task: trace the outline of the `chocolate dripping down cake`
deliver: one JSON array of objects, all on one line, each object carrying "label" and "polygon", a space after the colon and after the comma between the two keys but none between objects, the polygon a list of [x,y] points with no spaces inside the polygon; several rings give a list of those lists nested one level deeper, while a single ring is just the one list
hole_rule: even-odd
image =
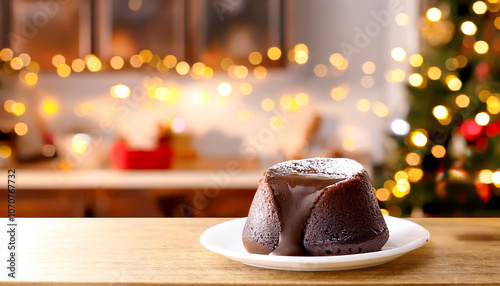
[{"label": "chocolate dripping down cake", "polygon": [[389,238],[389,232],[375,196],[368,174],[362,165],[353,160],[342,158],[314,158],[310,159],[286,161],[273,166],[264,173],[250,208],[247,220],[243,230],[243,243],[248,253],[301,256],[315,256],[340,255],[379,251]]}]

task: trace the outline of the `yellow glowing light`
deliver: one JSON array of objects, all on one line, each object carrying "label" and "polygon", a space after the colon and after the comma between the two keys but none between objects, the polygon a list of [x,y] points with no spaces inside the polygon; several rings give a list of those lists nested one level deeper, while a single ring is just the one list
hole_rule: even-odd
[{"label": "yellow glowing light", "polygon": [[382,214],[387,215],[389,215],[389,211],[386,209],[382,208],[380,209]]},{"label": "yellow glowing light", "polygon": [[486,102],[488,98],[491,94],[491,92],[490,91],[485,89],[486,90],[481,90],[478,94],[479,99],[484,102]]},{"label": "yellow glowing light", "polygon": [[174,68],[176,66],[177,62],[177,58],[175,56],[171,55],[166,55],[163,61],[165,66],[169,68]]},{"label": "yellow glowing light", "polygon": [[337,101],[341,101],[342,100],[347,96],[350,91],[350,89],[348,85],[347,84],[343,84],[339,86],[332,89],[330,93],[331,98]]},{"label": "yellow glowing light", "polygon": [[402,48],[398,47],[393,49],[392,48],[391,54],[392,58],[396,61],[398,62],[402,62],[406,57],[406,53]]},{"label": "yellow glowing light", "polygon": [[265,67],[261,66],[257,66],[253,71],[254,77],[257,79],[264,79],[267,75],[267,71]]},{"label": "yellow glowing light", "polygon": [[485,112],[480,112],[475,116],[475,120],[477,124],[481,126],[487,126],[490,120],[490,116]]},{"label": "yellow glowing light", "polygon": [[366,75],[367,76],[363,76],[360,81],[361,86],[365,88],[369,88],[373,87],[374,83],[374,80],[372,76]]},{"label": "yellow glowing light", "polygon": [[65,57],[61,55],[58,54],[58,55],[53,56],[52,61],[53,66],[57,68],[58,67],[61,65],[65,64],[66,62]]},{"label": "yellow glowing light", "polygon": [[201,105],[207,103],[209,100],[209,95],[207,91],[203,90],[199,90],[195,92],[192,97],[194,103]]},{"label": "yellow glowing light", "polygon": [[366,61],[368,62],[364,62],[362,66],[362,71],[366,74],[372,74],[374,73],[376,69],[376,65],[372,62],[370,61]]},{"label": "yellow glowing light", "polygon": [[299,51],[295,53],[294,59],[296,63],[300,65],[305,64],[308,60],[308,54],[306,52],[302,51]]},{"label": "yellow glowing light", "polygon": [[408,164],[408,165],[413,166],[419,165],[421,162],[421,156],[419,154],[412,152],[413,153],[408,153],[405,158],[405,159]]},{"label": "yellow glowing light", "polygon": [[231,94],[232,90],[232,88],[230,84],[226,82],[223,82],[218,85],[217,89],[220,95],[221,94],[223,96],[227,96]]},{"label": "yellow glowing light", "polygon": [[336,66],[337,69],[341,71],[346,70],[348,68],[349,64],[348,60],[344,58],[340,64]]},{"label": "yellow glowing light", "polygon": [[494,21],[494,24],[497,29],[500,30],[500,17],[496,17]]},{"label": "yellow glowing light", "polygon": [[418,168],[411,168],[408,173],[409,181],[412,182],[416,182],[420,181],[423,177],[424,174],[422,170]]},{"label": "yellow glowing light", "polygon": [[420,74],[416,73],[412,73],[408,78],[409,83],[413,86],[417,87],[421,85],[423,82],[423,78]]},{"label": "yellow glowing light", "polygon": [[329,59],[330,63],[334,66],[337,67],[341,65],[345,59],[342,55],[338,53],[335,53],[331,55]]},{"label": "yellow glowing light", "polygon": [[448,116],[448,111],[446,107],[442,105],[441,105],[434,107],[433,111],[433,115],[438,119],[446,119]]},{"label": "yellow glowing light", "polygon": [[40,71],[40,67],[38,63],[34,61],[31,61],[26,68],[27,70],[32,72],[37,73]]},{"label": "yellow glowing light", "polygon": [[84,154],[87,149],[87,147],[90,142],[90,137],[86,134],[79,133],[74,136],[73,135],[71,147],[73,151],[77,154]]},{"label": "yellow glowing light", "polygon": [[295,102],[300,106],[304,106],[308,104],[309,100],[309,96],[305,93],[298,93],[295,97]]},{"label": "yellow glowing light", "polygon": [[248,57],[250,63],[254,65],[259,65],[262,61],[262,55],[258,52],[254,51],[256,52],[251,52]]},{"label": "yellow glowing light", "polygon": [[235,71],[237,67],[237,65],[232,65],[228,68],[227,73],[230,76],[228,77],[235,78],[236,78]]},{"label": "yellow glowing light", "polygon": [[121,84],[116,84],[118,85],[114,85],[110,90],[110,94],[115,98],[119,98],[123,99],[129,97],[130,93],[130,90],[128,86]]},{"label": "yellow glowing light", "polygon": [[357,101],[357,107],[359,111],[364,113],[369,111],[371,106],[371,104],[369,100],[365,99],[361,99]]},{"label": "yellow glowing light", "polygon": [[25,66],[29,65],[30,61],[31,61],[31,57],[27,54],[25,53],[23,53],[19,55],[19,57],[23,62],[23,66]]},{"label": "yellow glowing light", "polygon": [[17,123],[16,123],[14,127],[14,130],[17,135],[21,136],[25,135],[28,131],[28,127],[25,123],[21,122]]},{"label": "yellow glowing light", "polygon": [[179,75],[184,75],[188,74],[190,67],[188,63],[184,61],[178,62],[175,68],[176,70]]},{"label": "yellow glowing light", "polygon": [[457,69],[459,65],[459,63],[457,59],[455,58],[450,58],[446,60],[445,64],[446,68],[450,71],[453,71]]},{"label": "yellow glowing light", "polygon": [[405,78],[405,72],[401,69],[396,69],[391,72],[391,79],[396,82],[400,82],[404,80]]},{"label": "yellow glowing light", "polygon": [[139,54],[139,55],[141,58],[143,63],[148,63],[152,60],[153,56],[152,52],[151,51],[146,49],[147,50],[142,50]]},{"label": "yellow glowing light", "polygon": [[91,56],[86,59],[86,64],[88,69],[92,72],[97,72],[101,70],[102,66],[100,59],[95,56]]},{"label": "yellow glowing light", "polygon": [[246,82],[241,84],[240,83],[239,90],[242,95],[248,95],[252,93],[253,88],[251,84]]},{"label": "yellow glowing light", "polygon": [[446,152],[446,148],[444,146],[440,145],[436,145],[432,147],[431,152],[434,157],[439,158],[443,158],[445,156]]},{"label": "yellow glowing light", "polygon": [[196,62],[192,67],[193,72],[198,75],[202,75],[205,71],[206,67],[206,65],[201,62]]},{"label": "yellow glowing light", "polygon": [[309,51],[309,50],[307,46],[303,43],[299,43],[295,45],[294,50],[295,53],[302,52],[306,53],[307,55]]},{"label": "yellow glowing light", "polygon": [[472,7],[473,11],[477,14],[484,14],[487,10],[487,6],[485,2],[481,1],[478,1],[474,3]]},{"label": "yellow glowing light", "polygon": [[345,139],[342,144],[343,148],[347,151],[354,151],[356,147],[356,142],[354,140],[350,139]]},{"label": "yellow glowing light", "polygon": [[248,70],[246,66],[240,65],[235,68],[234,73],[236,78],[242,79],[248,76]]},{"label": "yellow glowing light", "polygon": [[387,180],[386,182],[385,180],[383,187],[388,190],[392,190],[396,185],[396,182],[393,180]]},{"label": "yellow glowing light", "polygon": [[395,197],[400,198],[404,197],[406,195],[407,189],[402,185],[398,185],[393,188],[392,192]]},{"label": "yellow glowing light", "polygon": [[466,108],[470,104],[470,100],[468,96],[464,94],[461,94],[456,97],[455,102],[456,103],[458,107],[462,108]]},{"label": "yellow glowing light", "polygon": [[269,59],[274,60],[278,60],[281,56],[282,52],[281,51],[278,47],[271,47],[270,49],[269,47],[267,54],[269,58]]},{"label": "yellow glowing light", "polygon": [[111,67],[116,70],[117,70],[121,69],[124,65],[124,61],[122,57],[118,56],[115,56],[111,58],[110,63]]},{"label": "yellow glowing light", "polygon": [[24,79],[28,85],[32,86],[36,84],[38,80],[38,75],[36,73],[32,72],[29,72],[25,74]]},{"label": "yellow glowing light", "polygon": [[277,130],[282,129],[284,127],[284,123],[282,118],[278,116],[273,116],[270,120],[269,124],[272,129]]},{"label": "yellow glowing light", "polygon": [[408,180],[408,174],[406,172],[402,171],[399,171],[395,173],[394,177],[395,181],[399,183],[400,180]]},{"label": "yellow glowing light", "polygon": [[138,67],[142,66],[143,62],[142,58],[138,55],[132,55],[129,61],[131,66],[135,68],[140,68]]},{"label": "yellow glowing light", "polygon": [[384,104],[380,102],[374,102],[372,106],[372,109],[375,114],[379,117],[386,117],[389,113],[389,111],[388,107]]},{"label": "yellow glowing light", "polygon": [[461,31],[466,35],[473,35],[477,32],[477,28],[475,24],[473,22],[469,21],[466,21],[462,23],[461,27]]},{"label": "yellow glowing light", "polygon": [[223,60],[222,58],[220,65],[223,70],[226,71],[228,70],[230,66],[234,65],[234,61],[232,59],[228,58],[224,58]]},{"label": "yellow glowing light", "polygon": [[50,100],[47,100],[42,103],[42,107],[43,111],[47,114],[52,115],[58,112],[58,107],[55,102]]},{"label": "yellow glowing light", "polygon": [[317,64],[314,68],[314,72],[317,77],[324,77],[326,76],[328,72],[328,68],[323,64]]},{"label": "yellow glowing light", "polygon": [[208,80],[212,78],[214,73],[213,69],[209,67],[206,67],[202,75],[202,78],[206,80]]},{"label": "yellow glowing light", "polygon": [[11,113],[13,112],[13,108],[14,104],[15,104],[17,103],[13,100],[9,99],[4,102],[4,108],[7,112]]},{"label": "yellow glowing light", "polygon": [[142,5],[142,0],[130,0],[128,1],[128,5],[130,9],[130,10],[135,11],[137,11],[141,9]]},{"label": "yellow glowing light", "polygon": [[500,100],[497,96],[493,96],[493,95],[489,97],[488,98],[486,102],[487,104],[487,109],[489,113],[493,114],[497,114],[500,113]]},{"label": "yellow glowing light", "polygon": [[242,122],[248,122],[250,118],[250,112],[247,110],[243,109],[238,111],[237,116],[238,120]]},{"label": "yellow glowing light", "polygon": [[273,110],[275,106],[275,102],[271,99],[270,98],[266,98],[262,100],[261,105],[262,109],[265,111],[271,111]]},{"label": "yellow glowing light", "polygon": [[474,45],[474,50],[479,54],[486,54],[488,51],[489,50],[489,46],[487,42],[483,41],[476,41]]},{"label": "yellow glowing light", "polygon": [[24,104],[19,102],[12,104],[12,113],[18,116],[20,116],[24,114],[26,110],[26,108]]},{"label": "yellow glowing light", "polygon": [[454,58],[458,61],[458,67],[461,68],[465,67],[467,65],[468,61],[468,60],[465,56],[461,55],[458,56]]},{"label": "yellow glowing light", "polygon": [[437,67],[430,67],[427,72],[428,77],[432,80],[438,80],[441,76],[442,74],[441,69],[440,69]]},{"label": "yellow glowing light", "polygon": [[17,70],[21,69],[23,66],[23,60],[21,58],[17,57],[13,57],[10,62],[10,67],[11,65],[12,69]]},{"label": "yellow glowing light", "polygon": [[420,67],[423,63],[423,57],[419,54],[414,54],[409,57],[409,62],[411,66],[416,67]]},{"label": "yellow glowing light", "polygon": [[69,65],[64,64],[57,67],[57,73],[60,77],[64,78],[68,77],[71,73],[71,69]]},{"label": "yellow glowing light", "polygon": [[434,22],[436,22],[440,20],[442,15],[441,11],[437,8],[433,7],[435,8],[431,8],[427,11],[426,15],[429,21]]},{"label": "yellow glowing light", "polygon": [[426,135],[420,131],[416,131],[411,133],[411,140],[415,146],[422,147],[426,145],[428,140]]},{"label": "yellow glowing light", "polygon": [[14,55],[12,50],[9,48],[5,48],[1,50],[0,51],[0,59],[5,62],[6,62],[12,59],[13,55]]},{"label": "yellow glowing light", "polygon": [[0,148],[0,158],[6,159],[7,158],[11,156],[12,151],[10,147],[6,145],[1,145]]},{"label": "yellow glowing light", "polygon": [[85,68],[85,62],[81,59],[76,59],[72,62],[71,67],[75,72],[82,72]]},{"label": "yellow glowing light", "polygon": [[158,87],[155,91],[155,98],[161,101],[168,101],[170,97],[170,93],[168,89],[165,87]]},{"label": "yellow glowing light", "polygon": [[379,201],[386,201],[388,200],[390,196],[390,192],[386,189],[385,188],[381,188],[376,191],[376,196]]},{"label": "yellow glowing light", "polygon": [[458,78],[454,77],[453,77],[448,80],[447,84],[450,90],[455,91],[460,90],[462,86],[462,83]]},{"label": "yellow glowing light", "polygon": [[499,184],[500,186],[500,171],[497,171],[493,173],[492,178],[493,183],[498,186]]},{"label": "yellow glowing light", "polygon": [[478,181],[483,184],[491,184],[493,181],[493,171],[484,169],[480,171],[478,175]]},{"label": "yellow glowing light", "polygon": [[400,13],[396,15],[395,19],[396,23],[400,26],[406,26],[408,24],[409,20],[409,18],[407,14],[405,13]]}]

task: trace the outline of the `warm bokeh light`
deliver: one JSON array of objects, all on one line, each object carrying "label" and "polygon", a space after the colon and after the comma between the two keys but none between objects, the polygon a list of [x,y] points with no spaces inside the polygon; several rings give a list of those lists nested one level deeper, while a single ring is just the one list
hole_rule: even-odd
[{"label": "warm bokeh light", "polygon": [[374,73],[376,69],[376,65],[371,61],[366,61],[368,62],[364,62],[362,66],[362,71],[366,74],[372,74]]},{"label": "warm bokeh light", "polygon": [[253,52],[249,54],[248,58],[250,63],[254,65],[259,65],[262,61],[262,55],[258,52]]},{"label": "warm bokeh light", "polygon": [[372,76],[366,75],[367,76],[363,76],[360,81],[360,85],[364,88],[369,88],[373,87],[374,83],[374,80]]},{"label": "warm bokeh light", "polygon": [[142,58],[138,55],[132,55],[130,58],[129,62],[132,67],[137,68],[141,67],[143,63]]},{"label": "warm bokeh light", "polygon": [[82,72],[85,68],[85,62],[81,59],[76,59],[72,62],[71,67],[75,72]]},{"label": "warm bokeh light", "polygon": [[56,114],[58,110],[58,106],[57,105],[54,101],[50,100],[47,100],[42,103],[42,108],[45,113],[51,115]]},{"label": "warm bokeh light", "polygon": [[91,139],[89,135],[83,133],[79,133],[75,135],[74,135],[72,139],[71,146],[73,151],[77,154],[82,154],[86,152],[90,143]]},{"label": "warm bokeh light", "polygon": [[155,91],[155,98],[161,101],[163,101],[167,102],[170,98],[170,91],[165,87],[158,87]]},{"label": "warm bokeh light", "polygon": [[440,145],[436,145],[432,147],[431,150],[432,155],[437,158],[443,158],[446,154],[446,148],[444,146]]},{"label": "warm bokeh light", "polygon": [[479,54],[486,54],[488,52],[489,48],[489,46],[487,42],[480,40],[482,41],[479,41],[475,42],[474,46],[474,50]]},{"label": "warm bokeh light", "polygon": [[275,102],[271,99],[270,98],[266,98],[262,100],[261,105],[262,109],[265,111],[271,111],[273,110],[275,106]]},{"label": "warm bokeh light", "polygon": [[246,66],[240,65],[235,68],[234,73],[236,78],[242,79],[248,76],[248,70]]},{"label": "warm bokeh light", "polygon": [[442,16],[442,15],[441,11],[437,8],[433,7],[434,8],[430,8],[427,12],[426,15],[429,21],[434,22],[436,22],[440,20]]},{"label": "warm bokeh light", "polygon": [[28,131],[28,127],[27,124],[23,123],[24,122],[20,122],[15,124],[14,129],[15,133],[20,136],[24,136]]},{"label": "warm bokeh light", "polygon": [[304,51],[297,51],[294,56],[294,60],[296,63],[300,65],[305,64],[308,60],[308,54]]},{"label": "warm bokeh light", "polygon": [[446,107],[442,105],[441,105],[434,107],[433,111],[433,115],[438,119],[446,119],[448,116],[448,111]]},{"label": "warm bokeh light", "polygon": [[423,82],[423,78],[420,74],[416,73],[412,73],[408,78],[409,83],[413,86],[415,87],[419,87]]},{"label": "warm bokeh light", "polygon": [[492,178],[493,183],[498,187],[499,187],[500,183],[500,171],[497,171],[493,173]]},{"label": "warm bokeh light", "polygon": [[364,113],[369,111],[371,106],[371,104],[369,100],[365,99],[361,99],[357,101],[357,107],[359,111]]},{"label": "warm bokeh light", "polygon": [[240,83],[239,90],[242,95],[248,95],[252,93],[253,88],[251,84],[246,82],[245,82],[241,84]]},{"label": "warm bokeh light", "polygon": [[410,65],[414,67],[420,67],[423,63],[423,57],[419,54],[414,54],[410,56],[409,61]]},{"label": "warm bokeh light", "polygon": [[18,57],[15,57],[11,59],[10,64],[11,68],[15,70],[20,70],[23,66],[24,64],[22,59]]},{"label": "warm bokeh light", "polygon": [[303,43],[299,43],[294,46],[294,51],[295,53],[302,52],[306,53],[307,54],[309,53],[309,49],[308,49],[307,45],[306,45]]},{"label": "warm bokeh light", "polygon": [[475,13],[480,15],[486,13],[486,12],[488,8],[486,3],[482,1],[477,1],[473,4],[472,8]]},{"label": "warm bokeh light", "polygon": [[227,96],[231,94],[232,90],[232,86],[228,83],[227,82],[223,82],[218,85],[217,89],[220,95],[221,94],[223,96]]},{"label": "warm bokeh light", "polygon": [[269,59],[274,60],[278,60],[281,56],[282,52],[281,51],[278,47],[271,47],[270,49],[269,47],[267,54],[269,58]]},{"label": "warm bokeh light", "polygon": [[457,78],[455,77],[451,77],[447,82],[447,84],[450,90],[455,91],[456,91],[460,90],[462,86],[462,82]]},{"label": "warm bokeh light", "polygon": [[411,182],[416,182],[420,181],[423,177],[424,173],[423,173],[422,169],[418,168],[410,168],[410,169],[408,172],[408,180]]},{"label": "warm bokeh light", "polygon": [[419,131],[413,131],[411,135],[411,140],[414,145],[420,147],[422,147],[426,145],[428,140],[426,135],[423,132]]},{"label": "warm bokeh light", "polygon": [[116,70],[117,70],[121,69],[124,65],[124,61],[122,57],[118,56],[115,56],[111,58],[110,63],[111,67]]},{"label": "warm bokeh light", "polygon": [[393,49],[392,48],[391,55],[394,60],[398,62],[402,62],[406,57],[406,53],[403,48],[398,47]]},{"label": "warm bokeh light", "polygon": [[347,69],[349,65],[349,64],[348,60],[344,58],[341,54],[337,53],[335,53],[330,56],[329,60],[332,65],[337,68],[337,69],[342,71]]},{"label": "warm bokeh light", "polygon": [[175,56],[171,55],[167,55],[163,60],[164,65],[169,68],[174,68],[176,66],[177,62],[177,58]]},{"label": "warm bokeh light", "polygon": [[91,56],[85,59],[86,63],[88,69],[92,72],[97,72],[101,70],[102,68],[102,64],[100,60],[100,59],[95,56]]},{"label": "warm bokeh light", "polygon": [[35,85],[38,81],[38,75],[36,73],[32,72],[29,72],[25,74],[24,79],[26,83],[27,84],[31,86]]},{"label": "warm bokeh light", "polygon": [[139,54],[139,55],[141,58],[143,63],[148,63],[152,60],[153,56],[152,52],[151,51],[146,49],[147,50],[142,50]]},{"label": "warm bokeh light", "polygon": [[258,66],[254,68],[253,73],[255,78],[258,79],[264,79],[267,75],[267,69],[265,67],[261,66]]},{"label": "warm bokeh light", "polygon": [[248,122],[250,119],[250,112],[247,110],[243,109],[238,111],[237,116],[238,120],[242,122]]},{"label": "warm bokeh light", "polygon": [[466,35],[472,35],[476,34],[477,30],[477,28],[475,24],[473,22],[469,21],[466,21],[462,23],[461,27],[461,31]]},{"label": "warm bokeh light", "polygon": [[455,102],[456,103],[458,107],[462,108],[466,108],[470,104],[470,100],[468,96],[464,94],[461,94],[456,97]]},{"label": "warm bokeh light", "polygon": [[480,171],[478,175],[478,179],[479,183],[486,184],[491,184],[493,181],[493,171],[484,169]]},{"label": "warm bokeh light", "polygon": [[52,61],[53,66],[57,68],[58,67],[66,63],[65,57],[61,55],[58,54],[58,55],[53,56]]},{"label": "warm bokeh light", "polygon": [[28,66],[31,61],[31,57],[29,55],[25,53],[21,53],[19,56],[19,57],[22,61],[23,62],[23,66]]},{"label": "warm bokeh light", "polygon": [[386,78],[388,82],[400,82],[404,80],[406,75],[405,76],[405,72],[401,69],[398,69],[391,71],[387,74],[386,73]]},{"label": "warm bokeh light", "polygon": [[175,68],[176,70],[179,75],[185,75],[189,73],[189,71],[190,67],[188,63],[184,61],[178,62]]},{"label": "warm bokeh light", "polygon": [[129,87],[123,84],[118,84],[111,87],[110,92],[111,96],[115,98],[119,98],[123,99],[129,97],[130,93],[130,91]]},{"label": "warm bokeh light", "polygon": [[398,13],[395,18],[395,22],[400,26],[406,26],[408,24],[409,20],[409,18],[407,14],[405,13]]},{"label": "warm bokeh light", "polygon": [[337,101],[341,101],[342,100],[349,94],[350,90],[349,85],[345,84],[343,84],[339,86],[332,89],[330,93],[331,98]]},{"label": "warm bokeh light", "polygon": [[385,117],[389,114],[389,110],[387,106],[383,103],[379,102],[374,102],[372,106],[372,109],[375,114],[379,117]]},{"label": "warm bokeh light", "polygon": [[4,49],[0,50],[0,59],[5,62],[6,62],[12,59],[13,55],[14,55],[13,51],[9,48],[2,48]]},{"label": "warm bokeh light", "polygon": [[197,62],[193,64],[192,69],[193,73],[195,73],[197,75],[202,75],[205,71],[206,69],[206,65],[204,63],[200,62]]},{"label": "warm bokeh light", "polygon": [[9,99],[5,101],[3,107],[4,105],[4,108],[7,112],[12,113],[14,104],[17,102],[13,101],[15,100]]},{"label": "warm bokeh light", "polygon": [[64,78],[68,77],[71,73],[71,69],[69,65],[64,64],[59,66],[58,65],[56,72],[57,70],[57,74],[61,77]]},{"label": "warm bokeh light", "polygon": [[394,134],[403,136],[404,135],[408,134],[410,130],[410,126],[408,122],[402,119],[396,119],[391,122],[391,129]]},{"label": "warm bokeh light", "polygon": [[376,196],[379,201],[385,201],[389,200],[390,196],[390,192],[386,189],[385,188],[381,188],[376,191]]},{"label": "warm bokeh light", "polygon": [[486,102],[487,106],[487,111],[492,114],[496,114],[500,113],[500,101],[499,97],[492,95],[493,96],[489,96]]},{"label": "warm bokeh light", "polygon": [[400,180],[408,180],[408,174],[404,171],[397,171],[394,175],[394,179],[397,183]]},{"label": "warm bokeh light", "polygon": [[328,71],[328,69],[326,65],[322,64],[317,64],[314,68],[314,72],[317,77],[325,77],[327,75]]},{"label": "warm bokeh light", "polygon": [[12,113],[18,116],[20,116],[24,114],[26,110],[26,108],[24,104],[19,102],[17,102],[12,105]]},{"label": "warm bokeh light", "polygon": [[200,105],[207,103],[209,101],[209,97],[210,97],[207,91],[203,90],[199,90],[195,92],[194,91],[192,98],[194,103]]},{"label": "warm bokeh light", "polygon": [[432,80],[438,80],[441,76],[442,74],[441,69],[440,69],[437,67],[430,67],[427,72],[428,77]]},{"label": "warm bokeh light", "polygon": [[304,106],[308,104],[309,100],[309,96],[305,93],[298,93],[295,97],[295,102],[300,106]]},{"label": "warm bokeh light", "polygon": [[282,118],[278,116],[272,116],[269,122],[270,127],[274,130],[279,130],[283,128],[284,126],[284,122]]},{"label": "warm bokeh light", "polygon": [[356,142],[354,140],[350,139],[345,139],[342,144],[344,150],[349,151],[354,151],[356,147]]},{"label": "warm bokeh light", "polygon": [[6,145],[1,145],[0,148],[0,158],[1,158],[5,159],[10,157],[12,153],[12,151],[10,147]]},{"label": "warm bokeh light", "polygon": [[420,164],[421,162],[421,156],[419,154],[412,152],[406,155],[405,159],[408,164],[408,165],[412,166],[416,166]]},{"label": "warm bokeh light", "polygon": [[481,126],[487,126],[490,120],[490,116],[485,112],[480,112],[475,116],[475,120],[477,124]]},{"label": "warm bokeh light", "polygon": [[446,68],[450,71],[454,71],[458,68],[459,64],[458,60],[455,58],[450,58],[446,60],[445,64]]}]

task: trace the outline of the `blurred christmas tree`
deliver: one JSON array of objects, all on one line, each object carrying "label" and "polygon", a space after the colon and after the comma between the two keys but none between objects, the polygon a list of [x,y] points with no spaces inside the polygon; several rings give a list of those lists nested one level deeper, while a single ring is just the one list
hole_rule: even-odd
[{"label": "blurred christmas tree", "polygon": [[[407,121],[397,120],[392,123],[393,138],[398,142],[398,151],[388,164],[391,168],[384,176],[385,180],[379,182],[380,187],[376,193],[383,206],[396,214],[420,213],[424,212],[431,215],[498,215],[500,211],[500,95],[498,91],[500,84],[500,5],[497,0],[481,1],[434,1],[434,6],[427,10],[419,21],[421,40],[421,53],[407,57],[414,70],[408,77],[410,108]],[[395,49],[392,55],[398,57],[401,52]]]}]

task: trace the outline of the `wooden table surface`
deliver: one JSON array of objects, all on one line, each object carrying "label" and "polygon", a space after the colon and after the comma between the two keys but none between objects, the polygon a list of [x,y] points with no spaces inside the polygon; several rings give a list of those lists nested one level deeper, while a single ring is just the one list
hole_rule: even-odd
[{"label": "wooden table surface", "polygon": [[[419,285],[500,285],[500,218],[458,219],[425,218],[412,220],[428,229],[431,235],[430,241],[422,247],[407,254],[390,263],[365,269],[333,272],[297,272],[270,270],[247,266],[206,250],[199,243],[200,234],[207,228],[229,219],[199,218],[96,219],[64,219],[28,218],[19,220],[19,231],[18,278],[0,281],[12,285],[230,285],[400,285],[404,284]],[[7,271],[1,266],[2,272]]]}]

